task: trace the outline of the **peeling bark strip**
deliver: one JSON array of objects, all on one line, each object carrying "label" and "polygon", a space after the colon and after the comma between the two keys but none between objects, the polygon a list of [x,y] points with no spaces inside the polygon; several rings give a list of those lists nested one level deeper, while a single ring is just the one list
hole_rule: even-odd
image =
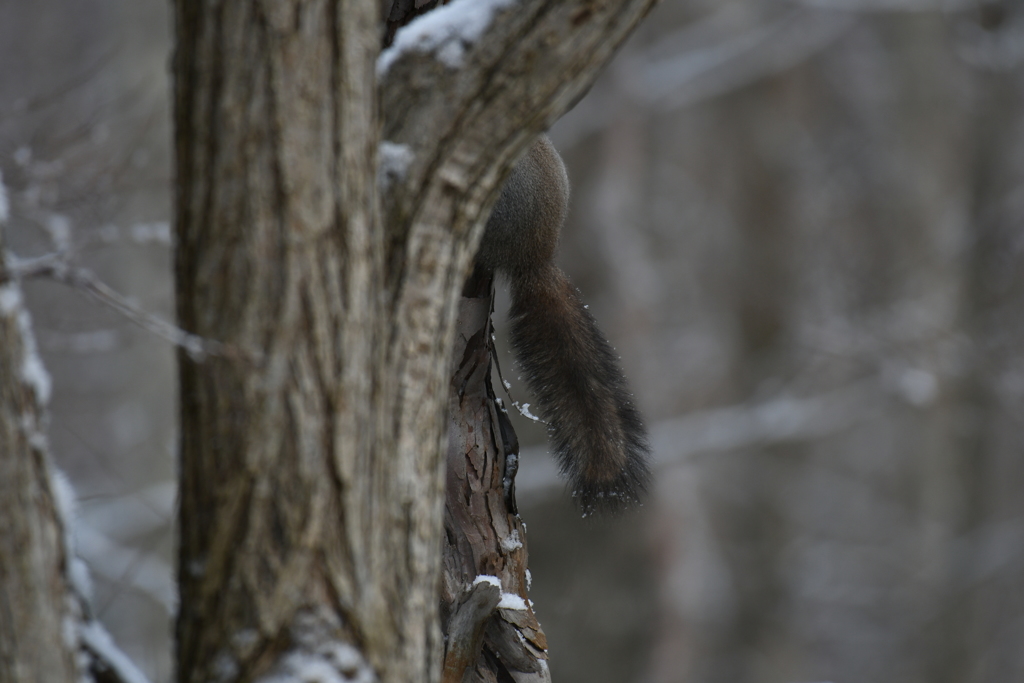
[{"label": "peeling bark strip", "polygon": [[[175,109],[177,174],[175,270],[179,325],[187,332],[239,348],[238,355],[196,361],[180,353],[180,611],[176,629],[179,681],[245,680],[282,675],[303,651],[304,615],[330,613],[319,634],[338,647],[316,645],[315,653],[356,651],[381,681],[437,681],[442,667],[437,591],[443,516],[445,397],[457,304],[491,202],[517,155],[577,97],[654,0],[498,2],[468,43],[459,33],[462,69],[415,50],[396,56],[380,85],[375,76],[382,26],[378,0],[176,0]],[[378,129],[387,131],[383,192],[384,220],[376,190]],[[378,99],[386,106],[380,121],[374,106]]]},{"label": "peeling bark strip", "polygon": [[[536,677],[519,680],[546,680],[546,639],[527,597],[527,554],[525,525],[515,512],[512,484],[515,472],[509,465],[518,448],[514,434],[501,423],[508,420],[494,394],[490,380],[493,349],[490,317],[493,279],[474,276],[467,284],[457,319],[453,374],[449,392],[450,411],[441,610],[446,639],[443,683],[461,683],[469,669],[469,680],[495,681],[528,674]],[[509,444],[503,434],[512,436]]]}]

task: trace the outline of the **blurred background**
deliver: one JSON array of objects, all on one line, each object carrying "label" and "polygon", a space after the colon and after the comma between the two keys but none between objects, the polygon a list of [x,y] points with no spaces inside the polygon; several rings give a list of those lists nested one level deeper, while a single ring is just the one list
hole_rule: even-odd
[{"label": "blurred background", "polygon": [[[642,511],[611,520],[579,520],[554,474],[541,428],[523,419],[519,436],[528,445],[519,481],[521,513],[528,525],[533,600],[549,637],[554,681],[732,683],[1003,683],[1024,680],[1024,303],[1024,5],[1012,0],[663,0],[585,98],[551,132],[569,167],[575,195],[559,258],[618,351],[651,431],[658,461],[654,487]],[[169,4],[162,0],[0,0],[0,164],[11,210],[7,244],[22,259],[62,248],[139,308],[169,320],[173,313],[170,262]],[[79,492],[78,547],[93,571],[95,608],[119,642],[157,682],[170,680],[176,379],[171,345],[72,288],[42,278],[25,284],[40,347],[54,380],[50,436],[54,455]],[[509,356],[501,360],[515,400],[530,402]]]}]

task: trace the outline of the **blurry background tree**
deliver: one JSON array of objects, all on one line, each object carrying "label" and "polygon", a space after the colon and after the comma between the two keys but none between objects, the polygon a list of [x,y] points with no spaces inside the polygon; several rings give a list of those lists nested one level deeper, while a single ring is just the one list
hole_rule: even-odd
[{"label": "blurry background tree", "polygon": [[[577,521],[545,457],[542,430],[525,423],[520,439],[537,445],[520,468],[520,508],[529,527],[534,599],[552,649],[557,681],[995,682],[1024,678],[1024,460],[1024,267],[1024,15],[1016,2],[857,0],[787,2],[664,0],[590,93],[552,132],[575,182],[572,215],[563,240],[562,261],[621,354],[636,397],[652,427],[659,465],[656,488],[642,514],[599,523]],[[7,244],[21,256],[43,252],[66,235],[101,277],[151,311],[170,317],[169,234],[168,11],[162,0],[0,3],[0,162],[12,209]],[[113,632],[156,680],[168,680],[168,619],[175,600],[170,571],[174,398],[171,348],[77,293],[41,279],[25,283],[41,349],[54,380],[51,444],[82,498],[79,545],[97,580],[97,608]],[[516,400],[528,399],[506,358],[504,365]]]}]

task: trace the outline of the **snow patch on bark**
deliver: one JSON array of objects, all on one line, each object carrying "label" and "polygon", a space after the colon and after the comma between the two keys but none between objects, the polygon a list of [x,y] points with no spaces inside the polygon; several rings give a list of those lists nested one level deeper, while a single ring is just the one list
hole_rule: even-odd
[{"label": "snow patch on bark", "polygon": [[299,613],[291,630],[292,639],[295,644],[294,648],[283,656],[268,674],[258,679],[257,683],[293,683],[298,680],[307,683],[375,683],[378,679],[371,665],[354,645],[339,639],[342,632],[341,624],[337,616],[325,609],[314,612]]},{"label": "snow patch on bark", "polygon": [[382,190],[397,182],[401,182],[406,176],[408,169],[415,157],[409,145],[395,143],[385,140],[380,142],[378,150],[378,185]]},{"label": "snow patch on bark", "polygon": [[506,609],[523,611],[527,609],[526,601],[519,595],[511,593],[502,593],[501,598],[497,606],[498,609]]},{"label": "snow patch on bark", "polygon": [[500,544],[503,551],[510,552],[522,548],[523,546],[518,533],[518,530],[513,529],[510,534],[510,535],[502,539]]},{"label": "snow patch on bark", "polygon": [[377,63],[377,78],[383,78],[396,60],[405,53],[412,52],[433,53],[437,59],[449,68],[456,69],[463,65],[466,49],[478,40],[489,26],[496,11],[515,4],[518,0],[456,0],[420,16],[397,32],[394,43],[380,54]]},{"label": "snow patch on bark", "polygon": [[481,583],[487,583],[494,586],[500,590],[502,587],[500,579],[496,576],[490,575],[478,575],[473,581],[472,585],[475,586]]},{"label": "snow patch on bark", "polygon": [[52,385],[51,379],[39,356],[31,326],[31,318],[25,307],[20,287],[14,279],[0,286],[0,315],[13,318],[18,326],[23,346],[22,358],[19,370],[19,378],[34,391],[40,407],[47,405],[51,395]]}]

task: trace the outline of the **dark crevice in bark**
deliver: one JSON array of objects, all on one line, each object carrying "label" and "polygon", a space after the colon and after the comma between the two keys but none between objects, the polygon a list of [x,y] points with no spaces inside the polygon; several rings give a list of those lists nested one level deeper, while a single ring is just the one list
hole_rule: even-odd
[{"label": "dark crevice in bark", "polygon": [[[333,194],[334,226],[332,237],[336,240],[339,247],[339,258],[346,264],[352,256],[349,249],[348,238],[349,234],[346,216],[341,203],[346,199],[341,195],[342,181],[342,142],[346,123],[342,114],[341,106],[342,86],[344,78],[342,56],[345,52],[340,2],[328,2],[329,44],[331,57],[330,72],[331,90],[325,95],[329,98],[332,125],[331,134],[332,153],[331,166],[332,185],[335,189]],[[340,301],[344,304],[349,301],[348,282],[347,278],[343,277],[339,281],[341,286]]]},{"label": "dark crevice in bark", "polygon": [[[254,12],[260,54],[264,56],[259,68],[255,70],[258,95],[266,98],[266,122],[269,127],[269,139],[270,173],[273,185],[271,208],[276,229],[273,233],[276,240],[277,253],[284,256],[275,260],[272,276],[267,284],[253,282],[254,287],[266,286],[270,291],[267,298],[276,309],[268,313],[277,320],[285,320],[293,240],[289,239],[288,209],[289,201],[285,178],[286,173],[281,155],[284,149],[281,110],[278,100],[280,79],[275,71],[275,61],[268,55],[277,54],[280,50],[273,42],[272,31],[262,5],[257,3]],[[267,326],[262,348],[269,353],[280,338],[279,331],[275,326]]]},{"label": "dark crevice in bark", "polygon": [[[218,107],[224,87],[225,61],[222,48],[223,38],[225,4],[219,4],[211,14],[212,24],[212,35],[208,44],[204,44],[205,25],[201,18],[197,20],[196,31],[188,46],[197,54],[209,58],[209,67],[203,67],[210,75],[210,86],[205,98],[199,88],[199,64],[195,63],[187,86],[190,96],[190,110],[182,113],[181,118],[188,117],[190,125],[192,118],[206,117],[205,131],[201,131],[191,124],[186,135],[206,135],[196,147],[202,149],[200,164],[210,174],[215,167],[220,150],[218,142]],[[210,227],[214,211],[216,184],[211,182],[205,185],[199,215],[190,215],[196,206],[189,195],[188,206],[182,208],[189,213],[190,221],[179,225],[178,233],[187,233],[190,258],[185,258],[182,263],[188,265],[191,272],[177,275],[177,280],[189,283],[195,283],[196,268],[201,264],[195,256],[204,252],[206,230]],[[195,152],[190,147],[186,153],[191,163],[187,170],[186,182],[177,182],[178,188],[188,187],[190,196],[194,187],[193,180],[200,169],[196,163]],[[192,296],[178,297],[189,307],[188,315],[183,321],[183,328],[190,332],[197,332],[196,312],[191,305],[194,300]],[[195,106],[195,102],[202,102],[206,108],[205,112]]]}]

